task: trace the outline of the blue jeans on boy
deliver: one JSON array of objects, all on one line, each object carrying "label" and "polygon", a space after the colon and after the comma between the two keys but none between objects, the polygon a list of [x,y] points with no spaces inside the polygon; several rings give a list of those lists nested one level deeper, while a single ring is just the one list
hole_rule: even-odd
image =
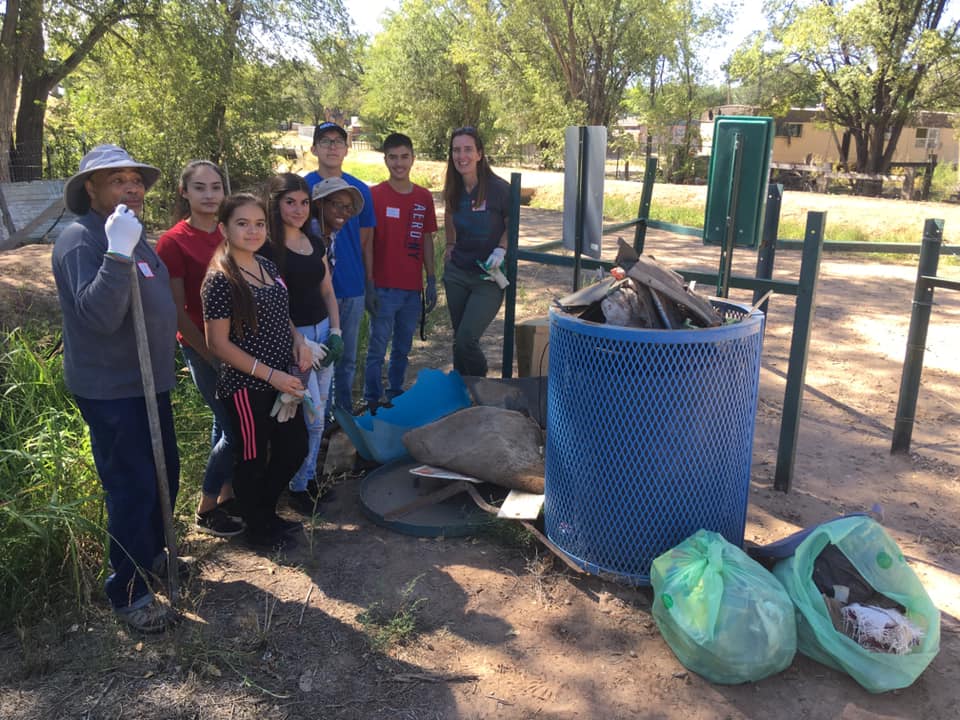
[{"label": "blue jeans on boy", "polygon": [[337,298],[344,349],[343,355],[340,360],[336,362],[334,377],[334,403],[348,412],[352,412],[353,405],[352,390],[356,367],[359,332],[364,310],[364,295],[360,296]]},{"label": "blue jeans on boy", "polygon": [[224,483],[232,482],[235,460],[234,451],[235,443],[232,437],[232,428],[228,412],[222,401],[216,397],[216,386],[218,371],[205,360],[198,352],[188,345],[181,345],[181,349],[186,364],[201,396],[213,413],[213,422],[211,432],[211,450],[207,463],[202,486],[203,493],[208,496],[218,496]]},{"label": "blue jeans on boy", "polygon": [[[319,370],[310,370],[306,389],[317,412],[311,420],[305,408],[303,414],[308,436],[308,447],[307,454],[300,467],[291,479],[288,486],[291,491],[298,492],[306,490],[310,481],[316,479],[316,469],[325,423],[325,413],[328,402],[334,369],[332,365]],[[319,343],[325,343],[329,335],[329,318],[310,326],[298,326],[297,330],[307,339]]]},{"label": "blue jeans on boy", "polygon": [[383,396],[382,371],[388,341],[391,347],[386,398],[391,400],[403,392],[404,379],[414,334],[421,315],[421,293],[416,291],[386,288],[376,288],[379,303],[377,315],[371,319],[365,370],[364,397],[369,404],[379,402]]},{"label": "blue jeans on boy", "polygon": [[[106,593],[114,609],[122,610],[139,607],[149,602],[152,594],[143,576],[166,547],[157,487],[157,476],[153,456],[150,427],[144,397],[101,400],[76,397],[76,402],[89,428],[93,458],[105,493],[108,522],[110,562],[113,572],[106,582]],[[171,502],[175,504],[179,483],[179,460],[169,391],[157,394],[160,423]]]}]

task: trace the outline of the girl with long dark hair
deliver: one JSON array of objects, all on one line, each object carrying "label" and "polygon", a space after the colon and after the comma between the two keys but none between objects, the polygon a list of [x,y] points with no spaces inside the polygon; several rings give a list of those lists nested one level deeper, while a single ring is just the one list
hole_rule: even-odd
[{"label": "girl with long dark hair", "polygon": [[211,450],[204,474],[201,496],[196,513],[196,528],[201,532],[222,537],[237,535],[243,531],[243,525],[233,516],[233,436],[226,407],[215,395],[218,362],[210,353],[205,340],[200,289],[212,256],[224,240],[218,225],[218,213],[225,196],[226,183],[223,171],[215,164],[206,160],[194,160],[187,164],[181,173],[173,216],[174,225],[160,237],[156,250],[170,272],[170,286],[177,308],[178,339],[184,359],[199,392],[213,414],[211,433]]},{"label": "girl with long dark hair", "polygon": [[275,264],[257,254],[267,239],[266,207],[258,197],[241,193],[225,199],[218,219],[226,240],[213,256],[202,289],[206,341],[211,353],[221,361],[216,393],[228,408],[238,441],[234,481],[237,503],[250,543],[262,548],[285,544],[288,532],[301,526],[284,520],[276,514],[277,501],[283,489],[300,466],[307,451],[307,437],[300,404],[295,404],[306,390],[299,376],[311,366],[311,354],[302,337],[290,321],[288,292]]},{"label": "girl with long dark hair", "polygon": [[480,344],[480,338],[498,313],[503,300],[504,291],[494,279],[498,275],[502,278],[501,267],[505,259],[507,243],[507,225],[510,197],[510,185],[494,174],[490,167],[479,132],[471,126],[454,130],[450,141],[444,190],[444,226],[446,245],[443,281],[454,334],[453,360],[454,368],[463,375],[485,376],[488,370],[487,361]]}]

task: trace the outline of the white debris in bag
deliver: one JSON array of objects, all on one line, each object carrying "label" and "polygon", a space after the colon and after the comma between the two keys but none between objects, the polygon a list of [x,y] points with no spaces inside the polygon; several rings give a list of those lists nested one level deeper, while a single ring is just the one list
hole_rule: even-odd
[{"label": "white debris in bag", "polygon": [[899,612],[893,609],[862,605],[856,603],[842,607],[843,632],[864,648],[869,650],[904,655],[910,652],[912,648],[919,645],[924,635],[923,631]]}]

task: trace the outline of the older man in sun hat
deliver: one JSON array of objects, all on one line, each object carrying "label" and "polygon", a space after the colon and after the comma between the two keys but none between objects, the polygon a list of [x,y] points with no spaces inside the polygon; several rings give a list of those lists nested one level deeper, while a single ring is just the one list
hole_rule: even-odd
[{"label": "older man in sun hat", "polygon": [[[179,464],[170,398],[175,381],[174,368],[176,313],[167,270],[146,239],[138,216],[142,211],[145,192],[159,179],[159,169],[136,161],[121,147],[100,144],[82,158],[78,172],[65,183],[64,205],[79,217],[56,240],[51,262],[63,314],[64,379],[88,426],[93,456],[106,498],[112,572],[105,585],[107,595],[118,618],[139,631],[160,632],[173,620],[173,612],[153,596],[147,573],[162,566],[166,556],[161,509],[158,499],[155,467],[131,309],[131,288],[138,286],[143,305],[154,376],[171,498],[175,499],[178,486]],[[136,267],[140,279],[134,284],[130,266]]]}]

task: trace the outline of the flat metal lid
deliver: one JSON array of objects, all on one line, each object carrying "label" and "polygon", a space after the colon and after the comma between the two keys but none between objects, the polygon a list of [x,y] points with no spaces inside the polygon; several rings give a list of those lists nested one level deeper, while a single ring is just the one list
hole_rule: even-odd
[{"label": "flat metal lid", "polygon": [[[401,459],[382,466],[367,474],[361,482],[360,491],[360,501],[365,513],[377,524],[400,533],[421,537],[461,537],[475,534],[496,518],[478,507],[465,491],[442,501],[417,508],[399,518],[389,520],[384,517],[395,510],[449,485],[451,481],[415,476],[410,473],[411,469],[423,463]],[[498,503],[506,497],[508,490],[489,484],[480,484],[477,489],[487,502]]]}]

